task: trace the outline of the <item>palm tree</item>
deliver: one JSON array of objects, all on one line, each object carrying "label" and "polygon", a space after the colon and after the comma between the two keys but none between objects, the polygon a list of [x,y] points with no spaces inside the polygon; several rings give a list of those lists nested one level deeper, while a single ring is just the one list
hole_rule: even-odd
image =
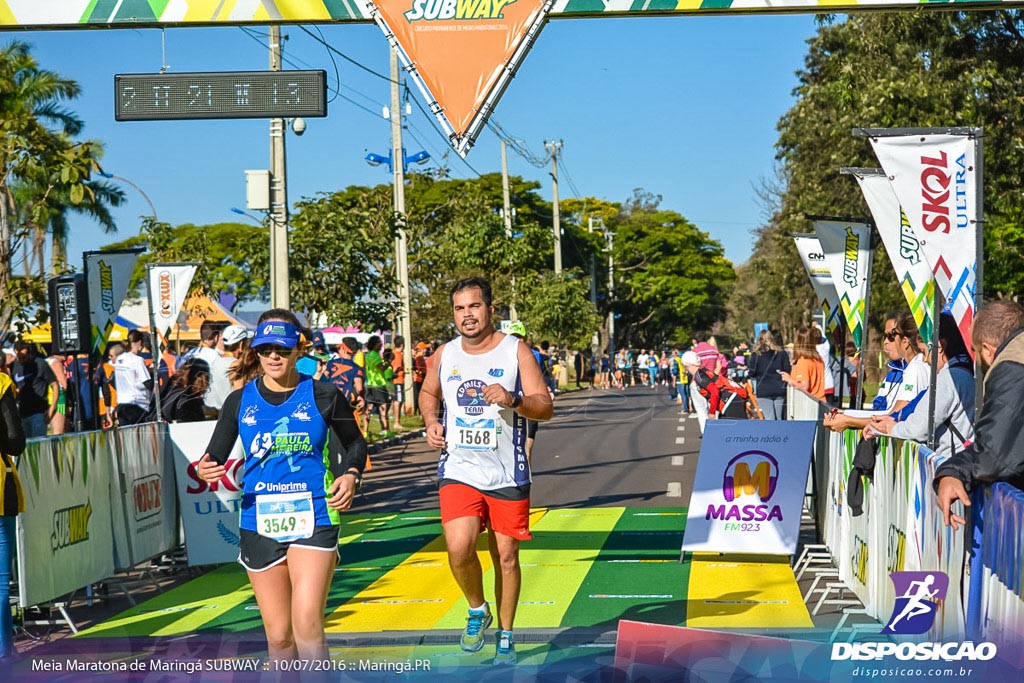
[{"label": "palm tree", "polygon": [[6,329],[19,297],[9,296],[13,282],[11,268],[13,222],[19,211],[13,188],[19,180],[40,191],[21,212],[37,230],[45,230],[51,221],[47,202],[64,192],[72,204],[79,204],[93,193],[88,185],[90,173],[97,167],[93,142],[74,142],[71,138],[81,132],[84,123],[61,103],[79,96],[81,90],[76,82],[40,67],[24,42],[13,42],[0,49],[0,120],[3,124],[3,134],[0,138],[0,329]]}]

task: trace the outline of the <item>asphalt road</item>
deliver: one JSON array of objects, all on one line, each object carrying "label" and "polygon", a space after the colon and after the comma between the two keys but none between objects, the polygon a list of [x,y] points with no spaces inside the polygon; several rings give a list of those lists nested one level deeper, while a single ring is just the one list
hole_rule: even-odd
[{"label": "asphalt road", "polygon": [[[697,421],[679,414],[679,406],[669,400],[667,388],[632,387],[625,391],[585,390],[561,394],[556,398],[554,419],[541,425],[532,458],[534,480],[531,501],[533,507],[686,506],[689,499],[700,441]],[[429,448],[423,438],[418,436],[371,456],[373,468],[366,476],[358,507],[365,512],[402,511],[437,508],[436,475],[437,452]]]}]

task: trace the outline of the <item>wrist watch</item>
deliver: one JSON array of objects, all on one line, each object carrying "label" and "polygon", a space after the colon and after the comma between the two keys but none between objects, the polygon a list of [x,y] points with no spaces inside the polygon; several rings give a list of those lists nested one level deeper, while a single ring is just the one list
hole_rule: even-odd
[{"label": "wrist watch", "polygon": [[517,409],[522,403],[522,396],[515,396],[511,404],[511,408],[513,409]]},{"label": "wrist watch", "polygon": [[362,478],[362,474],[356,471],[349,470],[344,472],[342,476],[349,475],[353,476],[356,489],[361,488]]}]

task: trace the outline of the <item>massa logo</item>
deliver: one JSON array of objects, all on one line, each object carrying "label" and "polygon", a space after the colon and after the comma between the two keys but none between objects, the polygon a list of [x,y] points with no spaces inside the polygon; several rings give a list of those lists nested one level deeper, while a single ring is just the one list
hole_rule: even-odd
[{"label": "massa logo", "polygon": [[412,9],[403,14],[410,23],[420,20],[490,20],[504,18],[503,11],[507,5],[512,4],[517,0],[413,0]]},{"label": "massa logo", "polygon": [[768,502],[775,493],[779,479],[779,468],[777,460],[766,452],[753,450],[741,453],[730,460],[724,469],[722,490],[726,505],[708,505],[706,519],[746,521],[770,521],[783,519],[781,508],[776,505],[768,506]]},{"label": "massa logo", "polygon": [[481,380],[475,379],[471,379],[460,385],[456,393],[456,397],[458,406],[464,409],[466,415],[479,415],[483,413],[487,403],[483,395],[485,384]]},{"label": "massa logo", "polygon": [[945,599],[948,588],[949,578],[944,572],[920,572],[906,571],[890,573],[890,578],[896,590],[896,599],[891,618],[881,633],[886,634],[917,635],[925,633],[933,626],[938,607],[937,602]]}]

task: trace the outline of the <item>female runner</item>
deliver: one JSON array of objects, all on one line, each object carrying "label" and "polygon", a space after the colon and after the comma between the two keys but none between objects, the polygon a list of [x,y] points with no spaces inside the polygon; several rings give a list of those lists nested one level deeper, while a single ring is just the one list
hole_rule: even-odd
[{"label": "female runner", "polygon": [[339,512],[350,508],[366,462],[366,445],[349,406],[335,386],[298,373],[295,366],[300,354],[300,323],[292,312],[274,308],[262,314],[250,348],[234,368],[240,376],[257,376],[227,397],[206,453],[196,469],[205,482],[218,482],[226,473],[224,465],[238,436],[245,454],[240,521],[240,562],[247,570],[264,624],[271,660],[297,659],[324,660],[328,655],[323,619],[329,587],[338,558]]}]

